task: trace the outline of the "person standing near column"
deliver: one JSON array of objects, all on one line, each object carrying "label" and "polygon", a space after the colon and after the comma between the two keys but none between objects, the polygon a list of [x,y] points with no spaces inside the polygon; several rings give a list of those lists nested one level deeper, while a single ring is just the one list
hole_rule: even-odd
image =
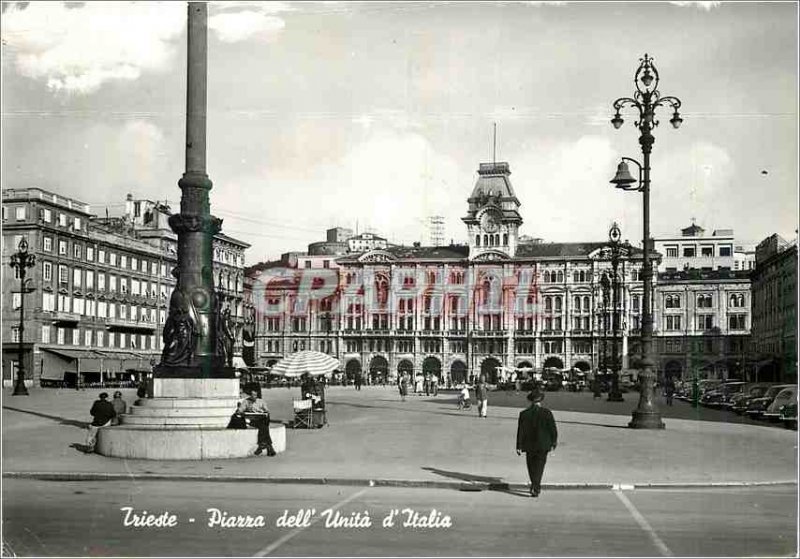
[{"label": "person standing near column", "polygon": [[486,382],[485,376],[481,375],[475,388],[477,403],[479,417],[485,418],[487,417],[488,399],[488,388]]},{"label": "person standing near column", "polygon": [[531,497],[538,497],[541,490],[541,481],[548,454],[556,449],[557,443],[557,428],[552,412],[543,406],[544,393],[536,387],[528,396],[528,400],[533,403],[519,414],[516,449],[517,454],[526,453],[526,463],[531,485]]}]

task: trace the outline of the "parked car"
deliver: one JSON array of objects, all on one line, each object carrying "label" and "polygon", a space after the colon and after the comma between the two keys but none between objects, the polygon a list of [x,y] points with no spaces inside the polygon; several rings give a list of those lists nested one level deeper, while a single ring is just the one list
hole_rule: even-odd
[{"label": "parked car", "polygon": [[731,410],[738,414],[743,414],[753,399],[762,397],[765,393],[774,383],[751,383],[745,386],[743,391],[735,395],[731,398],[730,407]]},{"label": "parked car", "polygon": [[733,395],[741,393],[746,383],[739,381],[728,381],[704,393],[700,399],[701,405],[713,407],[727,407]]},{"label": "parked car", "polygon": [[778,421],[780,417],[780,409],[787,404],[796,403],[797,399],[797,385],[790,385],[779,392],[774,399],[767,407],[762,415],[763,418],[772,421]]},{"label": "parked car", "polygon": [[779,417],[786,427],[792,429],[796,430],[798,426],[797,419],[797,402],[795,401],[782,406],[779,413]]},{"label": "parked car", "polygon": [[764,394],[762,397],[752,399],[745,412],[748,415],[754,417],[760,417],[766,410],[776,397],[783,389],[788,388],[795,385],[783,384],[771,386]]}]

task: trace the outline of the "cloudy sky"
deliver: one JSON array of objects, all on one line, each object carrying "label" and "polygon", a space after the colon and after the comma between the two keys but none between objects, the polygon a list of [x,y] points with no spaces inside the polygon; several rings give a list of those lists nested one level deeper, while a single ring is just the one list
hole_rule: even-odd
[{"label": "cloudy sky", "polygon": [[[209,5],[208,173],[213,181],[212,212],[224,219],[224,232],[250,242],[249,264],[324,239],[324,229],[337,225],[378,231],[396,242],[428,241],[427,216],[445,215],[447,240],[466,241],[463,217],[479,163],[492,159],[492,123],[497,122],[497,159],[509,162],[524,221],[521,232],[550,241],[602,240],[612,220],[620,221],[624,236],[637,244],[641,238],[641,196],[614,190],[609,183],[621,155],[640,157],[632,112],[618,132],[609,123],[614,99],[634,93],[633,75],[644,52],[654,57],[661,77],[660,91],[682,99],[684,124],[677,132],[668,123],[670,112],[662,111],[652,158],[652,232],[672,233],[694,220],[706,229],[733,228],[740,241],[752,244],[775,232],[793,238],[797,227],[798,149],[797,3],[688,2],[606,3],[539,2],[445,3],[229,2]],[[87,201],[98,215],[119,213],[125,194],[170,201],[176,208],[180,193],[176,183],[183,171],[186,13],[185,3],[128,2],[2,4],[2,187],[39,186]]]}]

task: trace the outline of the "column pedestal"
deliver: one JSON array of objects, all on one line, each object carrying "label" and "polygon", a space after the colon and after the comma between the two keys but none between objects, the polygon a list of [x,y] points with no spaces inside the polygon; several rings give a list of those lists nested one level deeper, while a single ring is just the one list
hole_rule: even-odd
[{"label": "column pedestal", "polygon": [[[96,450],[101,455],[120,458],[170,460],[194,460],[250,457],[257,448],[257,429],[227,429],[228,422],[235,410],[240,396],[238,379],[200,379],[158,378],[153,380],[153,398],[138,399],[130,408],[128,413],[120,417],[120,425],[99,429]],[[271,425],[270,432],[276,452],[284,452],[286,447],[285,425]]]}]

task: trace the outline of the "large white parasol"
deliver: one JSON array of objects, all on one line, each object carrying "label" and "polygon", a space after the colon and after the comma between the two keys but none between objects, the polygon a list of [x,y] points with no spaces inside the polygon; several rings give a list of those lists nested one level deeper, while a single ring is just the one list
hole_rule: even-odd
[{"label": "large white parasol", "polygon": [[324,353],[313,351],[301,351],[289,355],[273,366],[270,373],[274,375],[278,375],[290,378],[298,377],[307,372],[312,376],[327,375],[339,367],[339,362],[334,358]]}]

